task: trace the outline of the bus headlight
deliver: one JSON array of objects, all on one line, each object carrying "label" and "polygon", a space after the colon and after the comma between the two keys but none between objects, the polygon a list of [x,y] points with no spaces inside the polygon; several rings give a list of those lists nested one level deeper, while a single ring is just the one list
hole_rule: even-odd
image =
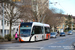
[{"label": "bus headlight", "polygon": [[22,41],[23,40],[25,39],[21,37]]}]

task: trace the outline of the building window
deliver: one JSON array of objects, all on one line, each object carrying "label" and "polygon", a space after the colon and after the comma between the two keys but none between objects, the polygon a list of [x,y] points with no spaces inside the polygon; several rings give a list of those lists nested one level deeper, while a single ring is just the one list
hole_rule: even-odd
[{"label": "building window", "polygon": [[4,30],[5,35],[6,34],[6,30]]},{"label": "building window", "polygon": [[2,19],[1,24],[3,27],[3,21]]},{"label": "building window", "polygon": [[7,26],[9,26],[9,22],[7,20]]},{"label": "building window", "polygon": [[18,32],[18,27],[17,30]]},{"label": "building window", "polygon": [[4,21],[4,24],[6,24],[6,21]]},{"label": "building window", "polygon": [[9,34],[9,30],[7,30],[7,34]]},{"label": "building window", "polygon": [[[2,19],[1,25],[3,26],[3,21]],[[4,26],[6,23],[6,21],[4,21]]]},{"label": "building window", "polygon": [[4,33],[2,31],[1,29],[1,33]]}]

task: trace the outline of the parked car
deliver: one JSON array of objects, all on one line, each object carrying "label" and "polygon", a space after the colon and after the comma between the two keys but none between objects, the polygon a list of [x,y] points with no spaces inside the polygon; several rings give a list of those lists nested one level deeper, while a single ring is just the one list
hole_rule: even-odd
[{"label": "parked car", "polygon": [[65,32],[60,32],[60,36],[65,36]]},{"label": "parked car", "polygon": [[68,35],[72,35],[72,30],[70,30],[69,32],[68,30]]},{"label": "parked car", "polygon": [[50,38],[51,37],[52,37],[56,38],[56,34],[57,36],[56,32],[51,32]]}]

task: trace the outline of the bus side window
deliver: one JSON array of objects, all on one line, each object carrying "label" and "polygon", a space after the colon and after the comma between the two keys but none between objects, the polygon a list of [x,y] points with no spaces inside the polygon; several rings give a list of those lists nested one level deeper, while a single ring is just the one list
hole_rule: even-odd
[{"label": "bus side window", "polygon": [[45,27],[45,33],[50,33],[50,28],[49,27]]},{"label": "bus side window", "polygon": [[41,27],[40,32],[42,35],[43,33],[43,27],[41,25],[40,29]]},{"label": "bus side window", "polygon": [[39,26],[34,26],[32,32],[32,34],[43,34],[43,27]]},{"label": "bus side window", "polygon": [[35,27],[33,27],[31,35],[32,34],[33,35],[35,31]]},{"label": "bus side window", "polygon": [[34,28],[32,31],[32,34],[34,34]]}]

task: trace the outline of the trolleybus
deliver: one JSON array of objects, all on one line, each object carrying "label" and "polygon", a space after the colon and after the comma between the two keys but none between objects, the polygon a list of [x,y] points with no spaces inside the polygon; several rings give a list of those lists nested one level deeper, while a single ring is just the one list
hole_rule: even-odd
[{"label": "trolleybus", "polygon": [[45,24],[37,22],[23,22],[25,23],[21,23],[19,26],[19,40],[20,42],[27,41],[35,41],[47,39],[50,39],[50,28],[49,24]]}]

